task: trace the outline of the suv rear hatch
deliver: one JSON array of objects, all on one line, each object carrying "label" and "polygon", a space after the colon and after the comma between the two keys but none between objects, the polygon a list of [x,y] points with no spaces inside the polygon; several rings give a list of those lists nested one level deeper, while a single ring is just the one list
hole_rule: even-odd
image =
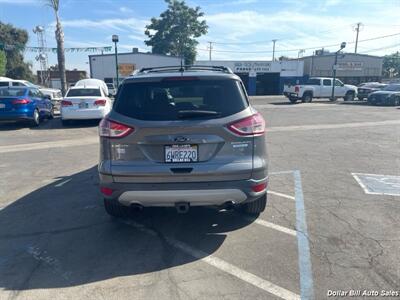
[{"label": "suv rear hatch", "polygon": [[105,139],[111,162],[111,171],[115,182],[150,183],[179,182],[199,182],[250,179],[253,163],[253,136],[232,132],[227,125],[244,118],[248,121],[254,113],[248,102],[242,85],[239,80],[224,77],[216,79],[185,77],[167,77],[148,80],[133,80],[122,85],[113,110],[108,119],[102,122],[100,130],[112,129],[113,125],[122,137]]}]

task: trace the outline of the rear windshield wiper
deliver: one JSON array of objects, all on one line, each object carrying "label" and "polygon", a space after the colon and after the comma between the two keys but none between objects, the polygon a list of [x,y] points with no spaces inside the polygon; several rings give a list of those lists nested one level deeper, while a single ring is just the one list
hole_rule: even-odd
[{"label": "rear windshield wiper", "polygon": [[179,111],[178,112],[178,118],[184,119],[185,118],[207,117],[215,117],[220,115],[220,113],[215,111],[203,110],[181,110]]}]

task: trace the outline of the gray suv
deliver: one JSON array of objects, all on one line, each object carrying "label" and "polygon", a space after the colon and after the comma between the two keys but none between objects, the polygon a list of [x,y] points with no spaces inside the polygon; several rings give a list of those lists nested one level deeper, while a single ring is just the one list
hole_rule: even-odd
[{"label": "gray suv", "polygon": [[111,216],[125,216],[129,207],[175,206],[178,212],[187,212],[191,206],[240,206],[246,213],[257,214],[265,210],[266,203],[266,191],[268,183],[267,162],[264,119],[250,104],[242,82],[229,68],[209,66],[180,66],[174,67],[146,68],[129,78],[125,79],[119,88],[112,111],[99,125],[100,145],[100,160],[98,168],[100,179],[100,190],[104,197],[105,209]]}]

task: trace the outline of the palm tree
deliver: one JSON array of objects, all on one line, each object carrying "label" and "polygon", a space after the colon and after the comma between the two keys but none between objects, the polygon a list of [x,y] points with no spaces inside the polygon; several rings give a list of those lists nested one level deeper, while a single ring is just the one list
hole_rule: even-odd
[{"label": "palm tree", "polygon": [[53,10],[55,15],[56,21],[56,27],[55,34],[57,45],[57,51],[58,67],[60,76],[61,84],[61,90],[63,95],[65,95],[66,91],[66,78],[65,65],[64,42],[64,34],[62,28],[62,27],[58,13],[59,11],[59,0],[45,0],[48,6],[50,6]]}]

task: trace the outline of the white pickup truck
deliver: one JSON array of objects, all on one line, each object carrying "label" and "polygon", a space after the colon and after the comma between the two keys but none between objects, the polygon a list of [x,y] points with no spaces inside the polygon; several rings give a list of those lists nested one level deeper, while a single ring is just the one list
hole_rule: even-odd
[{"label": "white pickup truck", "polygon": [[303,101],[301,102],[311,102],[313,98],[328,98],[333,101],[339,98],[343,97],[345,101],[353,101],[357,95],[357,87],[352,85],[347,85],[343,84],[339,79],[335,79],[335,83],[334,98],[331,98],[332,90],[332,83],[333,79],[331,78],[314,77],[309,79],[305,84],[297,85],[284,85],[284,94],[292,103],[296,103],[298,99]]}]

